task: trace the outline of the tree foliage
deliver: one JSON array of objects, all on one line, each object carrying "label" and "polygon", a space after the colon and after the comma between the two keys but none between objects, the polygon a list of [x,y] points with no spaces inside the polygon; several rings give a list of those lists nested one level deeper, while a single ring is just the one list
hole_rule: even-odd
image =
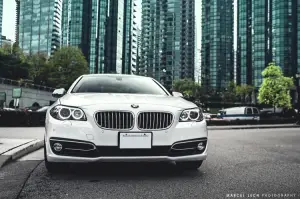
[{"label": "tree foliage", "polygon": [[75,47],[63,47],[54,53],[54,54],[49,61],[48,76],[49,74],[49,82],[56,87],[63,88],[67,89],[79,76],[88,73],[88,64],[83,54],[79,48]]},{"label": "tree foliage", "polygon": [[284,76],[282,71],[280,67],[275,65],[273,62],[269,64],[267,68],[266,67],[262,73],[263,79],[263,80],[262,84],[259,90],[258,101],[262,104],[272,105],[274,107],[291,108],[291,101],[290,90],[293,86],[293,78],[287,77]]},{"label": "tree foliage", "polygon": [[11,48],[11,46],[6,45],[1,48],[0,49],[0,77],[5,78],[16,80],[25,79],[29,78],[28,77],[28,63],[25,61],[23,53],[16,47]]},{"label": "tree foliage", "polygon": [[174,81],[173,86],[173,91],[179,92],[183,94],[184,97],[188,98],[192,98],[197,99],[201,96],[202,92],[201,86],[197,83],[191,79],[182,79]]},{"label": "tree foliage", "polygon": [[240,100],[240,102],[245,103],[250,103],[251,97],[252,92],[254,91],[254,87],[250,85],[242,84],[243,85],[238,85],[236,88],[236,94],[237,96]]}]

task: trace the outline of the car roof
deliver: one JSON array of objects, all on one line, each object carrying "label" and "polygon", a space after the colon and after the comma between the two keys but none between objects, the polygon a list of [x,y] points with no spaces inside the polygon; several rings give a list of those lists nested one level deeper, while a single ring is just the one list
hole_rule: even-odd
[{"label": "car roof", "polygon": [[153,79],[150,77],[142,76],[131,74],[84,74],[86,75],[82,75],[82,77],[121,77],[125,78],[129,77],[142,78]]}]

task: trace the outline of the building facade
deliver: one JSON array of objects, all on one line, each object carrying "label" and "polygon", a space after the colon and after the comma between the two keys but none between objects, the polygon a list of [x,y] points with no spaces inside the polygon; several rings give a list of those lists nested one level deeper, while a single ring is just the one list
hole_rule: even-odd
[{"label": "building facade", "polygon": [[138,26],[137,31],[137,63],[136,72],[135,74],[144,76],[145,74],[145,68],[140,64],[141,56],[141,30]]},{"label": "building facade", "polygon": [[19,41],[19,33],[20,17],[20,0],[15,0],[16,4],[16,16],[15,31],[15,41],[18,45]]},{"label": "building facade", "polygon": [[234,50],[233,45],[234,35],[233,31],[234,9],[233,0],[222,0],[218,1],[214,0],[202,0],[202,31],[201,54],[201,60],[202,86],[208,89],[221,90],[227,87],[229,82],[234,79],[234,55],[233,57]]},{"label": "building facade", "polygon": [[49,57],[54,51],[60,47],[61,31],[61,20],[62,4],[62,0],[20,0],[19,33],[18,37],[19,42],[19,46],[23,51],[26,54],[42,53]]},{"label": "building facade", "polygon": [[237,75],[239,84],[247,84],[255,86],[257,90],[262,83],[263,79],[261,73],[270,62],[274,62],[281,67],[285,76],[293,76],[297,71],[297,65],[299,69],[299,41],[299,27],[299,3],[295,0],[287,0],[283,1],[277,0],[238,0],[238,41],[237,64],[238,73]]},{"label": "building facade", "polygon": [[185,78],[189,78],[194,79],[195,55],[195,1],[188,1],[184,0],[180,1],[156,0],[142,0],[142,9],[141,56],[140,64],[145,67],[145,74],[152,77],[161,82],[168,88],[171,88],[174,80]]},{"label": "building facade", "polygon": [[132,38],[134,31],[134,5],[134,0],[92,0],[88,1],[84,0],[66,0],[63,2],[62,25],[62,39],[61,41],[63,46],[77,46],[81,49],[89,64],[90,73],[123,73],[130,74],[133,65],[132,58],[132,48]]},{"label": "building facade", "polygon": [[13,45],[13,41],[12,40],[7,38],[7,37],[2,35],[1,38],[2,42],[2,46],[9,46],[12,50]]},{"label": "building facade", "polygon": [[0,48],[2,45],[2,37],[1,39],[2,35],[2,28],[3,14],[3,0],[0,0]]}]

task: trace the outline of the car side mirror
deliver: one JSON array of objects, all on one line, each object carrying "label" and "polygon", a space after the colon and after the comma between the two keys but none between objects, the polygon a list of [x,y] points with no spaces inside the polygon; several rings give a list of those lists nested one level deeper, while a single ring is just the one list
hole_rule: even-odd
[{"label": "car side mirror", "polygon": [[172,95],[175,97],[183,97],[182,93],[178,92],[172,92]]},{"label": "car side mirror", "polygon": [[53,97],[55,98],[59,98],[63,96],[64,94],[65,96],[66,90],[63,88],[59,88],[61,89],[55,89],[53,93],[52,94]]}]

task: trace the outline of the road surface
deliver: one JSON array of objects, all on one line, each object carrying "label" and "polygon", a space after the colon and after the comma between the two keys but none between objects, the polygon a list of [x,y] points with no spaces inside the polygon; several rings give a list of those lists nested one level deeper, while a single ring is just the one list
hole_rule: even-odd
[{"label": "road surface", "polygon": [[148,163],[140,164],[129,163],[125,164],[112,163],[100,164],[76,165],[64,174],[48,174],[44,166],[42,149],[24,157],[17,161],[6,166],[0,170],[0,198],[15,198],[15,197],[32,199],[49,198],[57,199],[61,198],[72,199],[83,198],[123,199],[146,198],[170,199],[178,198],[182,199],[189,198],[273,198],[283,198],[284,194],[290,198],[300,198],[300,129],[290,129],[234,130],[219,130],[209,131],[209,157],[198,171],[192,172],[182,172],[178,170],[171,164]]}]

